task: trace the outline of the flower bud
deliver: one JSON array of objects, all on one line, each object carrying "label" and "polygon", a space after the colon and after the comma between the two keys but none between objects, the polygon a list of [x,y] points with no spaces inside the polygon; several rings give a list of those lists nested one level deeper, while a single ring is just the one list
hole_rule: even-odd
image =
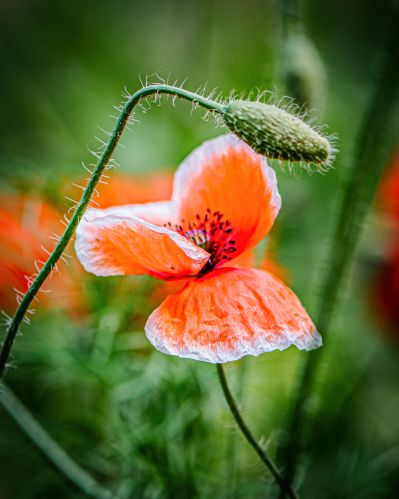
[{"label": "flower bud", "polygon": [[326,163],[331,159],[332,148],[328,140],[317,132],[301,119],[275,106],[258,102],[235,100],[225,106],[223,114],[224,122],[231,131],[243,140],[257,152],[271,159],[280,159],[295,162],[304,162],[316,164]]},{"label": "flower bud", "polygon": [[319,117],[323,115],[325,97],[326,75],[323,62],[314,44],[307,38],[305,34],[301,33],[293,33],[286,39],[282,60],[284,61],[282,78],[285,84],[285,91],[300,107],[304,106],[308,109],[314,109]]}]

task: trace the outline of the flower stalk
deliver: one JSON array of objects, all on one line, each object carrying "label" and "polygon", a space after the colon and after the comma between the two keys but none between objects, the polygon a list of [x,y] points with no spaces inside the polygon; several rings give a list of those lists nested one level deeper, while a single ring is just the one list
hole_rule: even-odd
[{"label": "flower stalk", "polygon": [[223,364],[217,364],[217,371],[220,383],[227,403],[234,419],[237,425],[244,437],[253,448],[273,476],[276,482],[284,493],[286,495],[291,499],[298,499],[298,497],[289,484],[280,474],[276,466],[259,444],[243,419],[229,387],[225,374]]}]

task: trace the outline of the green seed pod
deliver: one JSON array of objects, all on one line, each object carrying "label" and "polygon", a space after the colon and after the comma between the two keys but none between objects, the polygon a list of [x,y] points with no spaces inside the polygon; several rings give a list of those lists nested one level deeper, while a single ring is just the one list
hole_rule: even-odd
[{"label": "green seed pod", "polygon": [[317,132],[301,119],[275,106],[258,102],[235,100],[225,106],[223,116],[224,122],[231,131],[243,140],[257,152],[269,158],[286,160],[294,162],[303,162],[317,164],[329,163],[332,153],[332,148],[328,140]]}]

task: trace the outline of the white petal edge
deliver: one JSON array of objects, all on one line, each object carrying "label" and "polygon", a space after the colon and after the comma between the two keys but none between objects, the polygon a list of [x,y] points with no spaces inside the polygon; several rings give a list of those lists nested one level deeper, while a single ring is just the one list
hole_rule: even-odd
[{"label": "white petal edge", "polygon": [[173,222],[173,207],[171,201],[162,201],[158,202],[155,202],[136,204],[116,205],[105,209],[89,208],[85,211],[84,220],[91,221],[97,218],[109,215],[124,217],[135,217],[152,224],[157,225],[159,223],[154,223],[153,219],[162,219],[163,222],[160,225],[169,221]]},{"label": "white petal edge", "polygon": [[[147,337],[153,346],[159,351],[163,353],[184,358],[211,363],[225,363],[238,360],[244,356],[249,355],[255,357],[265,353],[277,350],[283,351],[293,345],[300,350],[308,351],[319,348],[323,344],[321,335],[316,330],[312,332],[308,331],[300,333],[288,330],[271,340],[261,336],[257,341],[252,344],[241,342],[237,343],[234,351],[223,349],[218,350],[214,349],[204,350],[202,347],[200,351],[176,349],[172,346],[166,345],[152,323],[157,311],[155,309],[148,319],[144,329]],[[262,329],[256,333],[261,335]]]}]

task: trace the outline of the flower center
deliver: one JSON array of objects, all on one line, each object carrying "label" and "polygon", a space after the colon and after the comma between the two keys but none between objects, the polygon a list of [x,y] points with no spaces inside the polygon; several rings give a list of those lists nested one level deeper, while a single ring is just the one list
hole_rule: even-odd
[{"label": "flower center", "polygon": [[232,259],[237,249],[235,240],[233,240],[233,229],[229,220],[225,220],[223,214],[218,211],[212,212],[210,208],[207,208],[206,212],[203,216],[196,214],[194,221],[187,221],[182,219],[180,224],[173,225],[169,222],[164,226],[173,229],[206,251],[211,255],[207,263],[202,272],[211,270],[217,264],[221,262],[225,262]]}]

